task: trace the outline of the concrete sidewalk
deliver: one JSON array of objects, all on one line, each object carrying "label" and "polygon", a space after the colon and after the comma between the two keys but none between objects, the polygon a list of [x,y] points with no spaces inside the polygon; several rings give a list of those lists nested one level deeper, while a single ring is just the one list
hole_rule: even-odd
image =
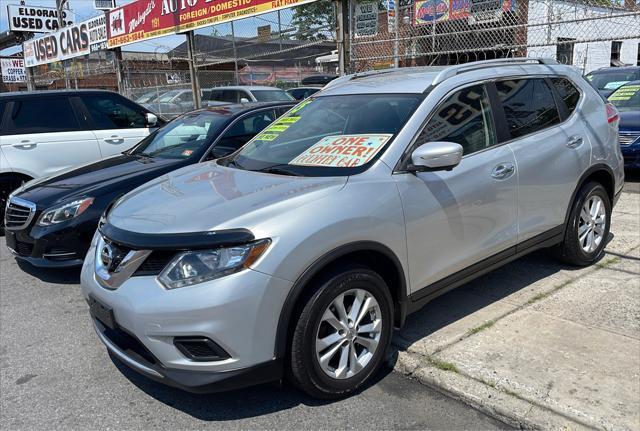
[{"label": "concrete sidewalk", "polygon": [[393,340],[398,352],[395,369],[447,394],[464,401],[516,427],[551,429],[640,429],[640,194],[624,193],[613,213],[612,236],[605,257],[595,266],[579,269],[563,266],[544,250],[514,262],[441,297],[408,319],[407,325]]}]

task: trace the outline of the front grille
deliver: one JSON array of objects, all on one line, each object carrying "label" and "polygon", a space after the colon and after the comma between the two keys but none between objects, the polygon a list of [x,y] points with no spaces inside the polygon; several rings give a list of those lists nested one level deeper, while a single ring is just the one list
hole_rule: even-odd
[{"label": "front grille", "polygon": [[22,229],[28,226],[34,216],[36,207],[34,203],[18,198],[12,197],[7,206],[5,214],[5,228],[12,230],[17,230]]},{"label": "front grille", "polygon": [[153,251],[136,271],[132,276],[155,275],[160,273],[166,266],[169,262],[176,254],[174,251]]},{"label": "front grille", "polygon": [[640,132],[619,132],[619,143],[622,147],[623,146],[631,145],[632,143],[640,138]]},{"label": "front grille", "polygon": [[194,361],[218,361],[230,358],[229,354],[216,343],[210,339],[205,337],[176,337],[174,340],[174,344],[179,351],[188,358]]},{"label": "front grille", "polygon": [[18,255],[23,256],[29,256],[33,253],[34,244],[17,241],[15,245],[15,250]]}]

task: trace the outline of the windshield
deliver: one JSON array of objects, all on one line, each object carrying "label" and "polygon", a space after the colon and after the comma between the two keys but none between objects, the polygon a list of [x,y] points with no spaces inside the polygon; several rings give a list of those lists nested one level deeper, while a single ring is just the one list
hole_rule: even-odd
[{"label": "windshield", "polygon": [[131,150],[131,154],[153,157],[183,159],[200,154],[207,149],[219,132],[227,124],[228,117],[204,111],[186,114],[174,120],[145,139],[137,146]]},{"label": "windshield", "polygon": [[282,90],[279,90],[251,90],[252,95],[253,94],[257,101],[261,102],[284,101],[289,101],[294,100],[289,94]]},{"label": "windshield", "polygon": [[637,79],[635,76],[635,72],[631,71],[613,71],[611,72],[605,72],[588,74],[586,78],[599,90],[614,90],[618,88],[622,85],[630,81]]},{"label": "windshield", "polygon": [[636,84],[630,85],[624,85],[614,92],[608,99],[620,111],[640,111],[640,83]]},{"label": "windshield", "polygon": [[228,163],[233,166],[243,169],[294,175],[316,176],[351,175],[365,171],[376,156],[383,153],[386,147],[421,102],[424,95],[368,94],[362,95],[328,96],[308,99],[298,105],[245,145]]},{"label": "windshield", "polygon": [[157,97],[157,93],[154,91],[152,92],[146,93],[137,99],[136,102],[141,104],[146,103],[153,101]]},{"label": "windshield", "polygon": [[167,92],[160,96],[158,99],[159,102],[168,102],[172,100],[175,96],[179,94],[181,90],[174,90]]}]

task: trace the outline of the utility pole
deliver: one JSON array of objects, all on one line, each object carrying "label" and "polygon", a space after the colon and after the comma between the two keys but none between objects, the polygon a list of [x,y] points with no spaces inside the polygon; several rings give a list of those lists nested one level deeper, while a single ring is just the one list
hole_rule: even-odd
[{"label": "utility pole", "polygon": [[[56,6],[58,17],[59,30],[60,28],[61,30],[64,26],[63,11],[68,4],[68,0],[56,0]],[[68,64],[68,60],[65,60],[61,63],[63,64],[65,84],[65,88],[69,89],[71,86],[69,77]]]},{"label": "utility pole", "polygon": [[237,85],[239,84],[238,69],[238,59],[236,43],[235,32],[234,21],[231,21],[230,24],[231,28],[232,46],[234,61],[234,84]]},{"label": "utility pole", "polygon": [[335,4],[336,14],[336,38],[338,54],[338,71],[340,76],[347,74],[347,68],[350,63],[349,56],[349,27],[347,19],[349,19],[349,0],[336,0]]},{"label": "utility pole", "polygon": [[399,37],[398,33],[399,29],[399,4],[400,0],[395,0],[394,3],[394,49],[393,47],[394,55],[394,68],[399,68]]},{"label": "utility pole", "polygon": [[189,69],[190,71],[191,87],[193,95],[194,107],[196,109],[201,109],[201,95],[200,93],[196,66],[195,61],[195,44],[194,31],[192,30],[186,33],[187,41],[187,52]]}]

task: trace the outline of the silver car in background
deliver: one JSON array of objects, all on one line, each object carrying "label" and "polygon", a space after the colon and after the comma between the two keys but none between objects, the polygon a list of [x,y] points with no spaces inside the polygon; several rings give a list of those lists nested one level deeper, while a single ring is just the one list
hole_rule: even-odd
[{"label": "silver car in background", "polygon": [[553,246],[560,258],[573,265],[591,265],[602,256],[610,229],[611,211],[623,186],[622,158],[617,141],[618,115],[573,68],[541,59],[510,59],[438,68],[400,69],[341,77],[291,110],[230,157],[178,170],[144,185],[117,201],[104,217],[83,266],[81,280],[97,334],[111,353],[135,370],[158,381],[192,391],[215,391],[290,377],[292,383],[318,399],[347,396],[362,387],[381,365],[394,328],[403,326],[406,316],[441,294],[535,249]]}]

